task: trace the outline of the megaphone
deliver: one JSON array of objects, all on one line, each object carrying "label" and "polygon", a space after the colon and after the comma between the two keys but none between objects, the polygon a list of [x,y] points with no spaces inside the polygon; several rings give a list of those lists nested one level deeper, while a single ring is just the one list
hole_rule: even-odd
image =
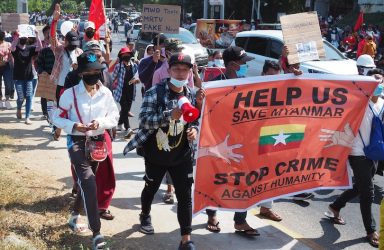
[{"label": "megaphone", "polygon": [[69,21],[64,21],[61,26],[60,29],[61,34],[64,36],[70,31],[72,30],[74,26],[73,22]]},{"label": "megaphone", "polygon": [[183,114],[183,119],[187,122],[189,123],[195,121],[199,116],[199,110],[193,106],[192,105],[188,99],[184,96],[183,96],[178,99],[178,106],[181,110]]}]

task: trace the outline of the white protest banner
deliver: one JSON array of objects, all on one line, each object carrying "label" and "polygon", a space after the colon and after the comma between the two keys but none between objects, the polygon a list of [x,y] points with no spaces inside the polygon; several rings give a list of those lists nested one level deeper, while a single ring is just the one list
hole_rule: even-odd
[{"label": "white protest banner", "polygon": [[21,25],[18,25],[19,36],[22,37],[36,37],[35,30],[36,32],[36,27],[33,25],[23,24],[19,24]]},{"label": "white protest banner", "polygon": [[287,46],[289,51],[288,60],[289,64],[294,64],[306,61],[317,60],[325,57],[325,52],[319,24],[318,17],[316,12],[310,12],[306,13],[303,13],[281,16],[280,19],[284,41],[285,45]]},{"label": "white protest banner", "polygon": [[28,24],[29,22],[29,17],[28,13],[1,13],[1,17],[2,29],[9,32],[15,31],[17,29],[19,24]]},{"label": "white protest banner", "polygon": [[181,7],[174,5],[165,5],[147,4],[143,4],[142,21],[142,32],[169,33],[179,33],[180,21]]}]

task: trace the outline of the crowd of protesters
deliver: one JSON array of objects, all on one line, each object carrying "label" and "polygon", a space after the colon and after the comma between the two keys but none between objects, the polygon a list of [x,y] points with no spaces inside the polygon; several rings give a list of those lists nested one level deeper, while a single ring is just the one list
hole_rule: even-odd
[{"label": "crowd of protesters", "polygon": [[[56,25],[61,16],[60,6],[56,5],[51,24],[44,27],[41,35],[36,30],[36,37],[27,37],[15,31],[11,35],[0,31],[0,77],[4,79],[5,91],[4,96],[0,92],[1,108],[13,109],[10,103],[16,89],[17,95],[16,119],[23,119],[22,104],[26,101],[24,115],[26,125],[31,124],[32,103],[39,79],[46,75],[56,87],[56,95],[53,99],[41,98],[43,117],[51,124],[53,140],[60,140],[63,129],[67,136],[67,148],[71,164],[70,169],[73,179],[72,195],[76,198],[68,222],[74,233],[83,233],[92,230],[92,249],[105,249],[107,244],[101,233],[100,219],[113,220],[114,216],[109,209],[115,188],[115,177],[113,167],[112,142],[120,131],[124,131],[124,139],[131,139],[124,150],[124,154],[135,149],[145,160],[144,186],[141,195],[140,232],[152,235],[155,231],[151,219],[151,203],[164,178],[168,186],[163,202],[170,204],[175,203],[174,194],[177,199],[177,213],[181,238],[179,249],[196,249],[191,238],[192,226],[192,182],[194,143],[198,134],[198,120],[186,122],[177,102],[182,99],[201,110],[205,94],[202,84],[202,78],[192,56],[185,53],[181,41],[160,35],[154,37],[151,44],[147,46],[143,60],[137,61],[134,45],[128,38],[126,46],[119,51],[117,60],[113,65],[109,47],[110,35],[107,31],[104,44],[95,38],[96,27],[94,23],[89,21],[84,24],[85,36],[82,40],[76,28],[65,34],[63,40],[57,40]],[[351,155],[349,160],[356,178],[353,189],[344,193],[331,204],[326,214],[336,224],[346,224],[340,215],[340,210],[353,198],[360,194],[361,211],[368,242],[374,246],[378,247],[378,237],[371,209],[373,193],[373,178],[376,168],[374,162],[365,158],[362,143],[354,141]],[[350,28],[338,29],[333,18],[319,19],[324,37],[340,49],[356,51],[359,74],[370,75],[382,80],[383,72],[375,69],[382,46],[382,36],[378,27],[371,25],[362,25],[356,32]],[[247,62],[254,59],[246,54],[241,47],[231,46],[222,52],[216,51],[210,57],[209,67],[220,68],[218,76],[208,80],[221,80],[247,77]],[[281,72],[302,75],[299,64],[290,65],[287,60],[288,51],[285,47],[279,62],[266,61],[261,75],[277,75]],[[237,233],[252,237],[260,236],[259,232],[246,222],[247,212],[236,212],[234,216],[234,227]],[[139,128],[135,132],[128,121],[135,115],[130,111],[136,96],[136,84],[142,84],[143,100],[139,120]],[[272,208],[273,202],[261,203],[260,215],[270,220],[279,221],[283,219]],[[217,233],[221,231],[215,210],[207,210],[207,230]],[[380,97],[383,89],[381,83],[368,104],[379,112],[384,104]],[[365,139],[368,135],[371,127],[369,122],[372,115],[368,107],[361,127]],[[47,17],[34,12],[31,24],[46,24]],[[310,199],[314,195],[310,193],[301,193],[292,199]],[[80,215],[84,208],[89,224],[84,224]],[[359,165],[364,165],[367,169],[360,169]]]}]

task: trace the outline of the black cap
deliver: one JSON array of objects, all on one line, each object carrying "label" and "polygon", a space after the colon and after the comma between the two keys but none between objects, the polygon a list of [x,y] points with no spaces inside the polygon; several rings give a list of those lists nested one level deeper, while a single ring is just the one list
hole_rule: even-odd
[{"label": "black cap", "polygon": [[240,47],[234,46],[230,46],[232,47],[229,47],[223,51],[222,55],[224,62],[225,66],[226,65],[231,61],[240,61],[246,62],[250,61],[254,59],[254,57],[247,56],[247,55],[244,49]]},{"label": "black cap", "polygon": [[164,44],[165,40],[167,39],[165,35],[163,34],[159,34],[155,36],[152,41],[152,44],[156,46],[158,43],[158,36],[159,38],[159,45]]},{"label": "black cap", "polygon": [[88,70],[97,69],[102,69],[105,67],[100,63],[99,63],[97,59],[97,55],[91,51],[88,51],[81,54],[81,55],[77,57],[78,68],[78,72],[81,73]]},{"label": "black cap", "polygon": [[72,45],[76,45],[78,46],[80,45],[80,41],[78,36],[76,32],[72,31],[70,31],[65,35],[65,39]]},{"label": "black cap", "polygon": [[184,64],[192,68],[193,66],[191,62],[191,57],[188,55],[181,53],[175,53],[174,55],[173,53],[169,60],[169,66],[171,67],[172,65],[179,64]]}]

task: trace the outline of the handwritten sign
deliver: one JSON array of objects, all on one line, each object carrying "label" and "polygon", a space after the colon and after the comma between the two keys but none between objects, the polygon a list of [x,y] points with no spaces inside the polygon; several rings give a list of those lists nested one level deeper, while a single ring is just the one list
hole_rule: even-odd
[{"label": "handwritten sign", "polygon": [[294,64],[306,61],[317,60],[325,57],[325,52],[319,24],[318,17],[316,12],[310,12],[306,13],[303,13],[281,16],[280,19],[284,41],[285,45],[287,46],[289,51],[288,60],[289,64]]},{"label": "handwritten sign", "polygon": [[35,95],[37,97],[41,97],[45,98],[49,100],[55,100],[56,98],[56,86],[51,79],[49,74],[45,73],[39,75],[39,79]]},{"label": "handwritten sign", "polygon": [[29,17],[28,13],[2,13],[1,16],[1,21],[3,30],[11,32],[16,30],[17,29],[19,24],[28,24],[29,22]]},{"label": "handwritten sign", "polygon": [[181,7],[174,5],[164,5],[148,4],[144,4],[142,14],[142,32],[169,33],[174,34],[179,33],[180,21]]},{"label": "handwritten sign", "polygon": [[37,28],[33,25],[23,24],[19,24],[21,25],[18,25],[18,30],[21,38],[22,37],[36,37],[35,31],[36,29]]}]

